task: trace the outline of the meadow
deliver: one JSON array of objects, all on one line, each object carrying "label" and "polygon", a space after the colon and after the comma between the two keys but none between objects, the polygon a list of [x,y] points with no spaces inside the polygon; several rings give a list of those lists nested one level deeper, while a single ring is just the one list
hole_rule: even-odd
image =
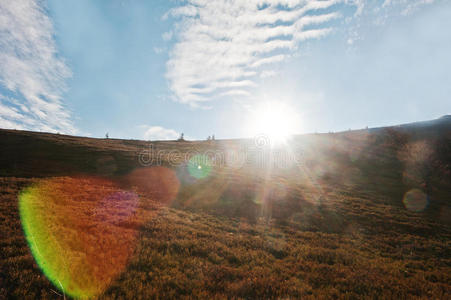
[{"label": "meadow", "polygon": [[[185,154],[193,150],[197,153],[224,153],[231,149],[248,149],[256,142],[251,140],[156,142],[80,138],[60,135],[4,130],[0,131],[0,298],[11,299],[97,298],[102,299],[354,299],[448,299],[451,294],[451,123],[448,117],[436,121],[395,127],[324,134],[296,136],[284,147],[297,155],[295,164],[290,160],[277,164],[274,152],[257,143],[257,149],[270,151],[262,156],[254,151],[240,164],[219,163],[219,156],[204,155],[205,160],[186,161]],[[164,150],[160,166],[146,165],[143,158],[150,145],[156,150]]]}]

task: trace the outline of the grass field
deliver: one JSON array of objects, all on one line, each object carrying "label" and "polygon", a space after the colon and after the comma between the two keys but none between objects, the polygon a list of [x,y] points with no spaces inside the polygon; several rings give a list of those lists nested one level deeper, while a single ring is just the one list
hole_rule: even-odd
[{"label": "grass field", "polygon": [[[241,165],[219,164],[218,155],[213,164],[209,155],[207,162],[185,162],[185,153],[224,152],[254,145],[254,141],[175,142],[154,142],[96,139],[6,130],[0,131],[0,271],[0,297],[22,299],[69,297],[111,299],[185,298],[226,299],[232,298],[255,299],[282,298],[286,299],[375,298],[398,299],[415,298],[446,299],[451,297],[451,123],[447,117],[436,121],[389,128],[300,136],[296,137],[284,148],[298,154],[296,163],[279,165],[274,164],[274,151],[262,158],[254,150]],[[143,158],[150,145],[156,150],[164,150],[160,166],[143,165]]]}]

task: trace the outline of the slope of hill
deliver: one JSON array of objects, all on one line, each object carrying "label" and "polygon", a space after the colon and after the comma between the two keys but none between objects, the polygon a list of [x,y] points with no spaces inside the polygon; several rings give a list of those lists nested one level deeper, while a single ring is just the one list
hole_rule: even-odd
[{"label": "slope of hill", "polygon": [[52,134],[7,130],[0,130],[0,215],[2,236],[0,240],[0,294],[8,298],[52,298],[60,296],[114,298],[342,298],[424,298],[447,299],[451,293],[451,118],[446,116],[437,120],[383,128],[336,133],[296,136],[284,145],[270,147],[265,139],[192,142],[151,142],[128,140],[84,138]]}]

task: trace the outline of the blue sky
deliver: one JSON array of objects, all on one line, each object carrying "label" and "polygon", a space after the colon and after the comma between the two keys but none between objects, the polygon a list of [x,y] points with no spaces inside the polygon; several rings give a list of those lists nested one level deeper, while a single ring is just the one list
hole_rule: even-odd
[{"label": "blue sky", "polygon": [[203,139],[212,134],[219,138],[250,137],[247,121],[254,110],[265,102],[280,102],[295,112],[299,121],[292,130],[298,133],[335,131],[389,125],[436,118],[451,112],[451,58],[451,2],[436,0],[383,0],[379,1],[345,0],[307,1],[303,0],[181,1],[95,1],[22,0],[18,1],[0,1],[0,127],[57,132],[102,137],[108,132],[111,137],[146,139],[175,139],[182,131],[190,138]]}]

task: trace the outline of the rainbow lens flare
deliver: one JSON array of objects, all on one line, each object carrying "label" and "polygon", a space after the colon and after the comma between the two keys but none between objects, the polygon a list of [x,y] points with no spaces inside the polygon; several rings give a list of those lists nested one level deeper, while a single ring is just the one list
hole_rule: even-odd
[{"label": "rainbow lens flare", "polygon": [[135,193],[121,190],[110,181],[96,178],[73,178],[63,177],[42,180],[22,191],[19,196],[19,207],[21,220],[28,244],[37,263],[49,280],[63,293],[75,298],[92,298],[98,296],[125,267],[128,259],[133,252],[136,241],[138,224],[136,220],[137,209],[139,201],[138,197]]},{"label": "rainbow lens flare", "polygon": [[198,179],[201,179],[206,177],[210,174],[212,167],[212,163],[210,158],[206,155],[196,155],[192,157],[191,157],[187,165],[188,171],[190,175]]},{"label": "rainbow lens flare", "polygon": [[127,184],[128,187],[136,190],[141,194],[148,196],[159,203],[168,204],[176,197],[180,187],[180,183],[175,172],[168,168],[161,166],[155,167],[143,168],[137,169],[125,176],[124,180]]}]

